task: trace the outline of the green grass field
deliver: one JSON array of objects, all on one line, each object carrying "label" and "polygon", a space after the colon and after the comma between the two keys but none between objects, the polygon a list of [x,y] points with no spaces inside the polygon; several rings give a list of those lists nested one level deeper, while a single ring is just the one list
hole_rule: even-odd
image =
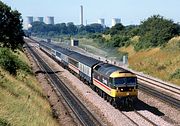
[{"label": "green grass field", "polygon": [[[7,72],[0,68],[0,126],[6,125],[13,126],[55,126],[59,125],[55,119],[53,119],[51,109],[49,104],[47,100],[43,94],[40,86],[34,75],[30,75],[28,74],[24,75],[24,73],[18,73],[18,75],[17,76],[13,76],[11,75]],[[19,56],[20,58],[28,64],[28,60],[25,55],[21,52],[20,51]]]}]

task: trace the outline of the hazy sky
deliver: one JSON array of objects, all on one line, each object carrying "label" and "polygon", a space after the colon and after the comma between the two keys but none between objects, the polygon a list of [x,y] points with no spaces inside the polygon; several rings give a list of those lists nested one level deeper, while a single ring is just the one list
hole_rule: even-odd
[{"label": "hazy sky", "polygon": [[55,23],[64,22],[73,22],[76,24],[80,24],[80,5],[83,5],[84,9],[84,25],[86,21],[86,19],[88,24],[97,22],[98,18],[104,18],[105,20],[106,25],[110,26],[111,24],[111,19],[114,18],[121,18],[121,21],[123,25],[135,24],[139,24],[141,20],[142,21],[155,14],[159,14],[169,19],[171,19],[176,22],[180,22],[180,0],[1,0],[4,2],[8,5],[12,7],[12,9],[16,9],[21,13],[24,19],[27,16],[54,16],[55,18]]}]

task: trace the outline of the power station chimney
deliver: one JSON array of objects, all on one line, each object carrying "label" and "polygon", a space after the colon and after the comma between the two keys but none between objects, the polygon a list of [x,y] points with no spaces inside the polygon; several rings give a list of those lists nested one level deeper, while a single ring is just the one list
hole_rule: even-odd
[{"label": "power station chimney", "polygon": [[81,7],[80,18],[80,24],[82,27],[83,23],[83,6],[81,4],[80,9]]}]

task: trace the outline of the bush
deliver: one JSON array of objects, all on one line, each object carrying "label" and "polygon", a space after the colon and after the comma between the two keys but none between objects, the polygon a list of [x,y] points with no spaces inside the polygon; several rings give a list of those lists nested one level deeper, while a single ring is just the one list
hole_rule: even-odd
[{"label": "bush", "polygon": [[16,73],[16,69],[17,71],[18,67],[16,63],[17,56],[16,56],[7,48],[0,48],[0,57],[1,55],[0,60],[0,66],[4,69],[8,71],[10,72],[8,73],[15,75]]},{"label": "bush", "polygon": [[177,27],[176,29],[177,23],[176,25],[173,21],[163,18],[163,17],[158,15],[154,15],[146,20],[147,21],[142,22],[139,28],[139,32],[141,37],[140,40],[140,42],[135,45],[135,49],[137,50],[144,49],[148,48],[153,47],[161,46],[167,43],[169,39],[170,39],[176,35],[177,35]]},{"label": "bush", "polygon": [[31,70],[28,65],[19,59],[18,56],[15,55],[10,49],[6,48],[0,48],[0,65],[3,69],[7,70],[10,74],[15,75],[17,74],[17,70],[21,70],[28,73],[31,73]]},{"label": "bush", "polygon": [[16,58],[16,63],[18,67],[18,69],[30,74],[32,74],[32,72],[29,66],[24,62],[18,58],[17,60]]},{"label": "bush", "polygon": [[11,126],[8,122],[8,121],[0,118],[0,126]]},{"label": "bush", "polygon": [[120,35],[117,35],[113,36],[110,40],[109,45],[110,43],[110,47],[122,47],[129,43],[129,37],[125,36],[120,36],[122,35],[118,36]]},{"label": "bush", "polygon": [[170,78],[173,78],[180,79],[180,69],[178,69],[172,74],[171,74]]}]

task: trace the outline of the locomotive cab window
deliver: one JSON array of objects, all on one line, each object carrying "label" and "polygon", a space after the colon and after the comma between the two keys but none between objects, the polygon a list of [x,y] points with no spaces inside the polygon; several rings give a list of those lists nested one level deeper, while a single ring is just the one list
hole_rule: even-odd
[{"label": "locomotive cab window", "polygon": [[136,77],[117,77],[119,78],[114,78],[113,81],[114,86],[115,85],[120,85],[118,86],[123,85],[136,85],[137,81]]}]

